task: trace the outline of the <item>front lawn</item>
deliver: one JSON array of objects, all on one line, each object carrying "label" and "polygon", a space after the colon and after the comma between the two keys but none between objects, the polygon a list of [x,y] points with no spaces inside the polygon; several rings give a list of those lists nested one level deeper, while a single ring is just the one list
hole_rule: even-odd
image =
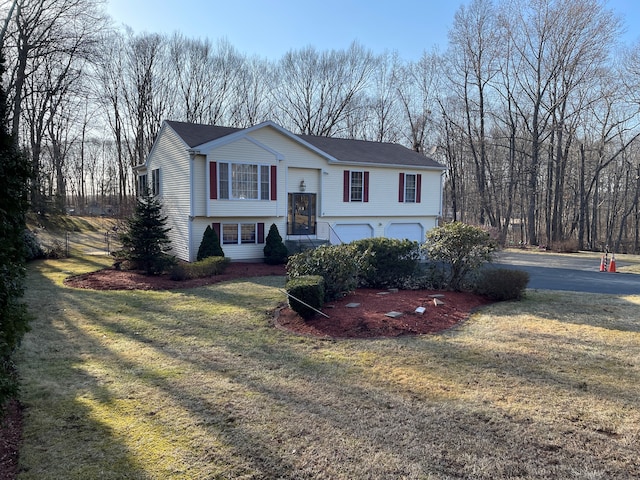
[{"label": "front lawn", "polygon": [[297,336],[272,327],[271,313],[283,299],[283,277],[248,279],[178,291],[93,291],[68,288],[61,283],[66,276],[91,270],[109,263],[109,258],[96,256],[34,263],[30,269],[26,299],[35,318],[18,357],[25,411],[20,479],[301,479],[305,478],[348,479],[544,478],[625,479],[640,475],[637,447],[640,436],[640,328],[637,318],[640,296],[619,297],[530,291],[524,301],[495,304],[480,311],[466,323],[444,334],[376,340],[326,340]]}]

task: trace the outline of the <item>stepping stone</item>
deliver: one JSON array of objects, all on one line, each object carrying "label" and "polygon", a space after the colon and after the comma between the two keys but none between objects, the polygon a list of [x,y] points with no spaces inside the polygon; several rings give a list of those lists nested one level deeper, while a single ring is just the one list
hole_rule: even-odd
[{"label": "stepping stone", "polygon": [[422,306],[415,308],[415,313],[422,315],[426,310],[426,308]]},{"label": "stepping stone", "polygon": [[398,288],[390,288],[387,290],[391,293],[398,293]]},{"label": "stepping stone", "polygon": [[445,294],[432,294],[428,296],[431,298],[441,298],[445,297]]},{"label": "stepping stone", "polygon": [[442,302],[444,301],[437,299],[439,298],[434,298],[434,305],[436,306],[440,306],[445,304],[445,302]]},{"label": "stepping stone", "polygon": [[387,291],[382,291],[384,292],[378,292],[377,295],[387,295],[391,293]]},{"label": "stepping stone", "polygon": [[387,313],[386,312],[385,316],[393,318],[396,318],[402,316],[402,312],[392,311]]},{"label": "stepping stone", "polygon": [[360,303],[349,303],[345,305],[347,308],[356,308],[360,306]]}]

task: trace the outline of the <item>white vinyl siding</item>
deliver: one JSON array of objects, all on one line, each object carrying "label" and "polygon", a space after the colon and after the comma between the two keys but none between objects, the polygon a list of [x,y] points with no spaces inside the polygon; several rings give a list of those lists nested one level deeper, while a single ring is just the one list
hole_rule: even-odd
[{"label": "white vinyl siding", "polygon": [[[190,176],[190,156],[184,143],[176,134],[171,127],[164,125],[158,135],[156,142],[147,159],[146,166],[151,178],[147,177],[146,185],[153,193],[154,183],[154,170],[157,181],[155,185],[161,198],[163,212],[168,218],[167,226],[171,230],[167,233],[171,241],[172,254],[180,259],[189,261],[194,259],[202,237],[198,238],[193,258],[189,258],[194,247],[190,244],[189,221],[191,193]],[[166,180],[170,181],[170,188],[162,188],[162,183]],[[150,179],[151,183],[147,183]]]}]

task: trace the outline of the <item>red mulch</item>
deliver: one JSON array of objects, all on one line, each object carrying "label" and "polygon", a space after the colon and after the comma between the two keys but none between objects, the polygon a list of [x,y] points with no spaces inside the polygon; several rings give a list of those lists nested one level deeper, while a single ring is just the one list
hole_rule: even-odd
[{"label": "red mulch", "polygon": [[168,275],[147,276],[139,272],[123,270],[106,269],[70,277],[63,282],[70,287],[100,290],[164,290],[192,288],[238,278],[274,275],[286,275],[285,265],[270,265],[263,263],[254,263],[234,262],[228,265],[225,273],[211,277],[179,281],[171,280]]},{"label": "red mulch", "polygon": [[0,416],[0,480],[15,480],[18,470],[18,452],[21,439],[22,425],[22,415],[19,403],[15,400],[11,400],[6,407],[4,418]]},{"label": "red mulch", "polygon": [[[467,318],[474,309],[492,302],[486,298],[468,293],[413,290],[388,291],[377,289],[359,289],[339,300],[325,304],[322,310],[329,318],[318,314],[310,320],[304,320],[288,308],[283,308],[276,317],[275,323],[279,327],[306,335],[336,338],[366,338],[395,337],[404,335],[433,334],[453,327]],[[394,318],[386,314],[396,312],[402,314]],[[419,307],[425,307],[424,312],[420,314],[415,311]],[[436,305],[436,297],[441,303]],[[360,305],[348,307],[349,304]]]},{"label": "red mulch", "polygon": [[[323,311],[329,318],[319,315],[312,319],[305,321],[287,307],[280,308],[276,315],[275,324],[279,327],[302,334],[324,337],[347,338],[370,338],[433,333],[450,328],[468,317],[470,312],[477,307],[490,303],[486,298],[469,293],[416,290],[384,291],[376,289],[359,289],[339,300],[324,306]],[[250,263],[234,262],[229,265],[224,274],[211,277],[184,281],[171,280],[167,275],[147,276],[137,272],[106,269],[67,278],[64,283],[70,287],[103,290],[159,290],[191,288],[238,278],[274,275],[286,275],[284,265],[270,265],[263,263]],[[443,295],[441,305],[436,306],[432,295]],[[385,315],[392,311],[401,312],[401,316],[394,318]],[[416,308],[422,306],[427,310],[422,314],[415,313]],[[345,305],[358,302],[359,307],[351,308]]]},{"label": "red mulch", "polygon": [[[277,327],[305,335],[336,338],[366,338],[395,337],[403,335],[432,334],[453,327],[467,318],[474,309],[492,302],[488,299],[469,293],[416,290],[387,291],[374,289],[359,289],[339,300],[325,305],[323,311],[329,318],[319,315],[306,322],[285,305],[277,311],[274,322]],[[137,272],[108,269],[67,278],[64,283],[70,287],[101,290],[159,290],[192,288],[238,278],[286,274],[285,266],[279,265],[274,266],[261,263],[245,263],[238,262],[230,264],[224,274],[202,279],[183,281],[172,281],[167,275],[147,276]],[[0,480],[15,480],[17,473],[18,446],[21,438],[22,417],[19,404],[14,401],[9,404],[6,415],[0,426]],[[432,295],[443,294],[441,305],[435,305]],[[385,315],[391,311],[400,312],[401,316],[394,318]],[[426,307],[423,314],[415,313],[416,307]],[[346,307],[351,303],[361,304],[356,307]]]}]

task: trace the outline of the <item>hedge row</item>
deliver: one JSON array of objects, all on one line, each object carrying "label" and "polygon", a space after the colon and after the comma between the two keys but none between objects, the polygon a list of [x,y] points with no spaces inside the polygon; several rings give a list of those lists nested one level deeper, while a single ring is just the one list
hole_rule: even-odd
[{"label": "hedge row", "polygon": [[181,263],[176,265],[171,269],[170,276],[172,280],[180,281],[198,278],[203,278],[224,273],[230,261],[230,259],[226,257],[212,256],[196,262],[190,263]]}]

